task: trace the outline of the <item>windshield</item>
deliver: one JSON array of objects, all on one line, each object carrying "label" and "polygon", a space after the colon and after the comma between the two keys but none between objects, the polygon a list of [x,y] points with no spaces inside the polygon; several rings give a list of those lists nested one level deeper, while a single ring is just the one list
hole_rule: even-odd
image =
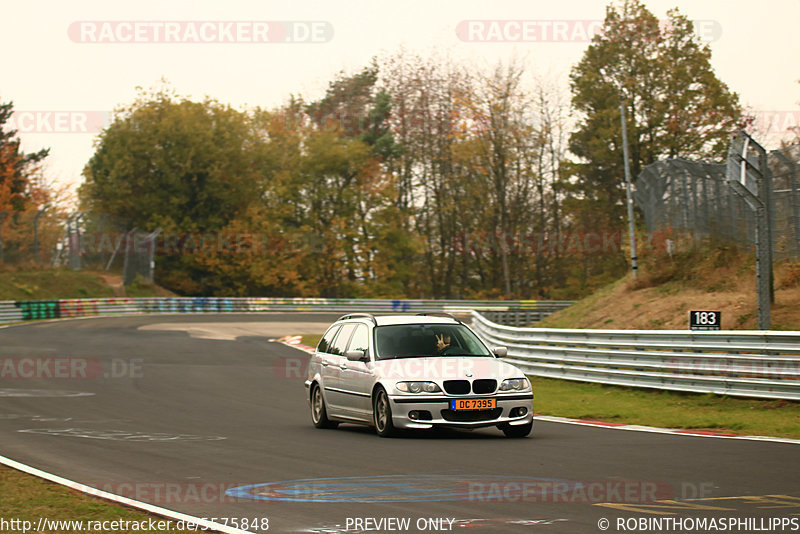
[{"label": "windshield", "polygon": [[475,334],[464,325],[442,324],[408,324],[404,325],[388,325],[375,328],[376,359],[384,359],[414,357],[480,356],[492,357],[491,353]]}]

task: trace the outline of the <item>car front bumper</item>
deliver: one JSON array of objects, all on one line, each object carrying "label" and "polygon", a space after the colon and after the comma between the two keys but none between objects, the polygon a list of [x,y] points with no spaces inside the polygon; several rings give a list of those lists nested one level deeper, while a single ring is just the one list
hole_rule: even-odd
[{"label": "car front bumper", "polygon": [[[529,393],[516,393],[518,394],[479,396],[445,396],[420,398],[409,395],[390,395],[393,424],[396,428],[407,429],[429,429],[435,427],[479,428],[506,424],[512,426],[528,424],[533,422],[533,395]],[[459,398],[489,398],[496,398],[496,408],[489,410],[469,410],[455,411],[451,409],[450,401]],[[511,412],[522,408],[526,409],[524,415],[513,415]]]}]

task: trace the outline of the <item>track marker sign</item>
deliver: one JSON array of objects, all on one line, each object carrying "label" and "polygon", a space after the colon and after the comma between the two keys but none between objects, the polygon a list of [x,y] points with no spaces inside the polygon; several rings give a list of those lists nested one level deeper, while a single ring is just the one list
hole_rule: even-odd
[{"label": "track marker sign", "polygon": [[689,311],[689,326],[691,330],[721,330],[721,311]]}]

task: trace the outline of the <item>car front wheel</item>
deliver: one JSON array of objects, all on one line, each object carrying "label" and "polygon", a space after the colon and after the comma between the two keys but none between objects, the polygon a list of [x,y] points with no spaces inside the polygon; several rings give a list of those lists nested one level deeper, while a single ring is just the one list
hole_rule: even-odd
[{"label": "car front wheel", "polygon": [[378,435],[382,437],[390,437],[396,434],[396,430],[393,424],[390,402],[388,395],[383,388],[379,388],[376,393],[373,400],[373,414],[374,424]]},{"label": "car front wheel", "polygon": [[521,425],[510,425],[506,424],[502,425],[499,425],[500,430],[504,433],[506,437],[511,438],[523,438],[528,436],[532,432],[533,422],[527,424]]},{"label": "car front wheel", "polygon": [[317,428],[336,428],[339,422],[335,422],[328,419],[327,412],[321,389],[317,384],[312,385],[311,400],[311,416],[313,424]]}]

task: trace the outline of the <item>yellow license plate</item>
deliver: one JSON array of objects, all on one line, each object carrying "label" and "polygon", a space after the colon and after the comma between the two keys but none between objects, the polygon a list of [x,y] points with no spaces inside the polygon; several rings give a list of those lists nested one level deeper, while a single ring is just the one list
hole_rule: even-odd
[{"label": "yellow license plate", "polygon": [[485,399],[459,399],[451,400],[451,410],[471,410],[492,409],[496,408],[496,399],[492,398]]}]

